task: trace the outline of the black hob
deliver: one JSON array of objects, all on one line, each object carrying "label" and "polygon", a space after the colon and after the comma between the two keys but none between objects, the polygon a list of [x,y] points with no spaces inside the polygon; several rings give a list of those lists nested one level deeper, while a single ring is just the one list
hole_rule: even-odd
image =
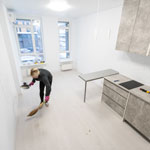
[{"label": "black hob", "polygon": [[125,82],[124,82],[120,84],[118,84],[129,90],[142,86],[143,86],[143,84],[133,80]]}]

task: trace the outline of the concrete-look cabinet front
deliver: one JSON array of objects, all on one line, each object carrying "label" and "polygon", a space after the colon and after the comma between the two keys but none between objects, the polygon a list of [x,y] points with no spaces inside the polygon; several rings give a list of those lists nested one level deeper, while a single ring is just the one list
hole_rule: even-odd
[{"label": "concrete-look cabinet front", "polygon": [[[109,76],[111,77],[106,77],[104,80],[103,92],[102,97],[102,101],[104,102],[116,112],[122,117],[123,117],[126,104],[129,92],[119,86],[119,83],[124,82],[129,80],[131,80],[126,77],[122,75],[118,74],[117,75]],[[118,80],[118,82],[113,82],[116,80]]]},{"label": "concrete-look cabinet front", "polygon": [[130,49],[129,47],[129,52],[138,53],[136,54],[147,55],[147,57],[150,53],[150,14],[149,16],[150,12],[150,0],[140,0],[139,8],[138,10],[136,19],[131,40]]},{"label": "concrete-look cabinet front", "polygon": [[117,42],[116,46],[116,50],[118,50],[129,51],[130,43],[131,43],[132,33],[133,31],[136,18],[136,17],[138,10],[140,0],[124,0],[124,4],[123,6],[121,20],[119,29]]},{"label": "concrete-look cabinet front", "polygon": [[128,104],[127,105],[125,114],[124,119],[125,120],[128,122],[134,127],[148,139],[150,140],[150,104],[147,103],[141,99],[136,96],[132,94],[131,93],[128,100]]},{"label": "concrete-look cabinet front", "polygon": [[124,0],[124,2],[121,19],[116,46],[116,50],[128,51],[129,52],[136,53],[138,54],[147,56],[150,55],[150,13],[150,0]]},{"label": "concrete-look cabinet front", "polygon": [[120,83],[131,81],[131,79],[120,74],[119,74],[107,77],[104,78],[103,92],[102,95],[102,101],[108,105],[111,109],[122,117],[123,117],[123,120],[127,121],[131,126],[135,128],[150,141],[150,94],[147,93],[140,90],[140,88],[146,89],[146,90],[150,91],[150,87],[145,85],[141,85],[140,87],[134,88],[129,90],[121,86]]}]

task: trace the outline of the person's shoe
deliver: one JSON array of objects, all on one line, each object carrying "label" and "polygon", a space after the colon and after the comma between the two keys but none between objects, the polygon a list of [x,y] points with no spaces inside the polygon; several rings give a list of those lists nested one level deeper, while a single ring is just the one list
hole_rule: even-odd
[{"label": "person's shoe", "polygon": [[44,102],[42,102],[41,104],[40,102],[39,108],[40,110],[43,106]]},{"label": "person's shoe", "polygon": [[45,102],[45,106],[48,107],[49,106],[49,102],[47,102],[49,101]]}]

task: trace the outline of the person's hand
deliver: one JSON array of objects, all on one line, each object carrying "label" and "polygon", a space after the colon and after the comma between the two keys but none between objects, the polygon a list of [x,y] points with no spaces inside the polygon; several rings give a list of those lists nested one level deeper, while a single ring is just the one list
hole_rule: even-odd
[{"label": "person's hand", "polygon": [[30,86],[34,85],[34,82],[32,82],[28,85]]},{"label": "person's hand", "polygon": [[48,102],[50,97],[48,96],[45,97],[45,102],[47,103]]}]

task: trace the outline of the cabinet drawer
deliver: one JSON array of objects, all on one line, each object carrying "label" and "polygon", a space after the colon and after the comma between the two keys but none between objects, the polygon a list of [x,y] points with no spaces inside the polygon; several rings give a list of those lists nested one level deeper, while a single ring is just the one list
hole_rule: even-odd
[{"label": "cabinet drawer", "polygon": [[126,98],[128,97],[129,92],[128,92],[124,90],[118,86],[112,83],[105,79],[104,81],[104,85],[105,85],[115,91],[122,96]]},{"label": "cabinet drawer", "polygon": [[131,94],[129,97],[128,103],[126,109],[125,116],[125,120],[126,120],[140,132],[146,137],[150,140],[150,104],[149,104],[145,102],[139,98]]},{"label": "cabinet drawer", "polygon": [[107,96],[104,94],[102,96],[102,101],[103,101],[109,106],[122,117],[124,112],[124,109],[118,105]]},{"label": "cabinet drawer", "polygon": [[125,108],[127,99],[123,97],[116,92],[111,89],[108,87],[104,85],[103,89],[103,93],[106,95],[111,99],[117,103],[122,107]]}]

